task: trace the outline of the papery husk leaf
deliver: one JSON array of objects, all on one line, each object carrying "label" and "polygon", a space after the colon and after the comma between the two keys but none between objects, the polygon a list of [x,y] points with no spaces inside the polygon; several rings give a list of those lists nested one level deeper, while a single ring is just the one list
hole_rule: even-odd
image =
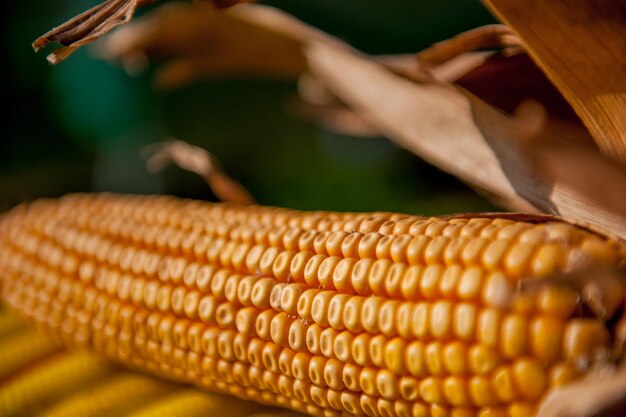
[{"label": "papery husk leaf", "polygon": [[227,174],[219,161],[214,155],[203,149],[178,140],[171,140],[148,147],[145,153],[150,154],[147,163],[148,171],[155,173],[161,171],[169,165],[174,164],[187,171],[195,173],[203,178],[215,195],[220,201],[248,205],[256,203],[251,193],[241,184]]},{"label": "papery husk leaf", "polygon": [[49,62],[56,64],[68,58],[76,49],[97,39],[119,25],[126,23],[131,19],[140,0],[107,0],[50,31],[39,38],[33,44],[33,48],[38,51],[49,43],[58,42],[64,46],[47,56]]},{"label": "papery husk leaf", "polygon": [[[38,38],[32,45],[36,52],[50,43],[61,43],[62,47],[47,56],[49,63],[56,64],[65,60],[79,48],[93,42],[109,32],[116,27],[125,24],[131,20],[137,7],[143,4],[152,3],[157,0],[105,0],[104,2],[86,11],[55,28]],[[202,0],[218,8],[227,8],[237,4],[246,2],[248,0]]]},{"label": "papery husk leaf", "polygon": [[179,88],[204,78],[223,76],[257,76],[294,79],[306,68],[298,33],[288,35],[280,31],[280,26],[271,21],[263,24],[250,24],[245,16],[246,7],[237,7],[227,11],[216,10],[212,7],[200,4],[172,3],[163,6],[133,24],[116,31],[101,44],[98,50],[99,55],[106,59],[124,62],[134,61],[137,56],[157,56],[165,61],[156,73],[155,80],[158,87],[165,89]]},{"label": "papery husk leaf", "polygon": [[499,24],[493,24],[480,27],[460,34],[450,39],[439,42],[420,52],[417,56],[418,61],[424,66],[430,68],[442,64],[463,53],[482,49],[501,48],[521,48],[521,42],[517,36],[505,25]]},{"label": "papery husk leaf", "polygon": [[[322,42],[312,42],[306,53],[310,68],[334,93],[391,139],[439,167],[455,175],[487,193],[497,195],[511,209],[559,214],[569,220],[579,220],[626,238],[626,201],[621,190],[626,189],[626,174],[623,167],[603,157],[592,148],[559,140],[557,132],[533,131],[527,125],[503,114],[468,92],[438,81],[419,84],[397,76],[367,57],[345,47],[341,48]],[[586,178],[567,178],[563,172],[545,171],[546,157],[549,164],[578,164],[588,164],[590,168],[585,170]],[[526,141],[540,133],[541,140]],[[584,194],[594,189],[594,197]]]},{"label": "papery husk leaf", "polygon": [[521,38],[525,48],[574,108],[604,154],[622,163],[626,162],[626,8],[622,1],[608,0],[553,0],[549,1],[539,0],[520,1],[514,0],[484,0],[487,6]]}]

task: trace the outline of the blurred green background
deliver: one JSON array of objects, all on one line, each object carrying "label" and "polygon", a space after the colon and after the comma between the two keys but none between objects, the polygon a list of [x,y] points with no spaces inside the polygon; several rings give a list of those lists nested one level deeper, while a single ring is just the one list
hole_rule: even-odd
[{"label": "blurred green background", "polygon": [[[148,175],[139,151],[148,144],[174,137],[208,149],[220,159],[231,175],[243,183],[261,203],[302,209],[379,210],[429,214],[488,210],[492,207],[457,180],[437,170],[383,138],[371,139],[352,138],[331,133],[294,115],[286,105],[296,94],[295,84],[288,82],[224,79],[207,81],[175,92],[159,92],[153,88],[149,72],[137,77],[130,77],[118,67],[95,59],[86,47],[58,66],[52,67],[45,61],[45,52],[36,56],[29,45],[39,35],[68,18],[94,5],[99,0],[28,0],[8,3],[2,17],[6,78],[3,95],[10,110],[4,113],[6,129],[0,141],[0,209],[36,198],[80,191],[108,191],[142,193],[163,193],[202,199],[215,200],[208,187],[195,175],[171,167],[160,175]],[[415,52],[437,41],[493,20],[479,1],[369,0],[274,0],[265,3],[279,7],[369,53],[382,54]]]}]

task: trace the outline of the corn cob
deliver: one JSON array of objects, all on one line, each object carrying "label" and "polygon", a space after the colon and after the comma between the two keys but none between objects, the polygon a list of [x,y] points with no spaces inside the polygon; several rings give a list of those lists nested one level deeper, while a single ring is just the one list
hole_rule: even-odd
[{"label": "corn cob", "polygon": [[259,412],[250,415],[250,417],[303,417],[303,415],[299,413],[291,411],[285,410],[269,410],[265,411]]},{"label": "corn cob", "polygon": [[22,416],[31,416],[63,397],[69,395],[78,389],[93,383],[111,371],[104,363],[87,354],[72,354],[63,353],[49,359],[45,363],[35,366],[12,379],[0,387],[0,413],[3,417]]},{"label": "corn cob", "polygon": [[222,412],[230,417],[244,417],[250,415],[254,410],[259,408],[259,405],[248,401],[243,401],[217,394],[203,393],[193,389],[186,389],[169,395],[162,399],[154,402],[138,410],[130,415],[132,417],[175,417],[179,416],[192,417],[201,417],[217,415]]},{"label": "corn cob", "polygon": [[41,201],[9,211],[0,222],[0,286],[6,303],[49,330],[66,344],[88,346],[112,360],[207,389],[316,415],[366,414],[370,416],[533,416],[537,405],[549,389],[570,382],[585,373],[594,359],[609,355],[612,332],[609,322],[623,306],[623,285],[611,282],[603,300],[604,317],[591,315],[575,288],[565,285],[540,285],[534,291],[516,292],[517,285],[591,266],[621,266],[626,256],[622,244],[562,222],[545,220],[538,222],[485,217],[430,218],[384,213],[369,214],[308,212],[185,201],[167,197],[136,197],[108,195],[73,195],[57,201]]},{"label": "corn cob", "polygon": [[13,315],[0,311],[0,338],[4,338],[8,336],[17,330],[21,328],[21,322]]},{"label": "corn cob", "polygon": [[11,336],[0,338],[0,382],[23,367],[31,363],[47,356],[60,348],[51,342],[45,335],[38,331],[34,330],[23,330],[14,332]]},{"label": "corn cob", "polygon": [[176,386],[152,378],[131,374],[114,374],[90,389],[82,390],[59,402],[42,413],[37,417],[89,417],[125,415],[155,400],[159,397],[175,390]]}]

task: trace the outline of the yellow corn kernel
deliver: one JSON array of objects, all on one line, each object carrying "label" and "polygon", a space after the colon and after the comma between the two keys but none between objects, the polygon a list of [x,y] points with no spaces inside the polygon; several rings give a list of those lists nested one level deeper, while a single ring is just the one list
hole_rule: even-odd
[{"label": "yellow corn kernel", "polygon": [[472,341],[475,337],[476,331],[477,317],[479,312],[478,308],[475,304],[462,302],[456,305],[453,312],[453,328],[454,336],[460,338],[461,340]]},{"label": "yellow corn kernel", "polygon": [[503,313],[497,309],[488,308],[481,311],[478,316],[477,323],[476,335],[479,342],[485,345],[494,347],[498,346],[500,339],[500,332]]},{"label": "yellow corn kernel", "polygon": [[440,280],[439,281],[438,289],[440,296],[447,299],[454,298],[458,284],[458,283],[463,272],[463,268],[457,264],[452,264],[444,269]]},{"label": "yellow corn kernel", "polygon": [[565,264],[565,250],[562,244],[551,243],[541,246],[535,254],[531,262],[531,270],[534,276],[544,277],[554,273],[557,269]]},{"label": "yellow corn kernel", "polygon": [[363,368],[361,372],[359,377],[359,381],[362,391],[366,394],[375,397],[377,397],[379,394],[376,382],[377,375],[378,371],[374,368]]},{"label": "yellow corn kernel", "polygon": [[504,267],[507,275],[518,279],[527,276],[530,270],[530,261],[536,250],[536,244],[522,242],[512,246],[504,258]]},{"label": "yellow corn kernel", "polygon": [[382,305],[386,300],[382,297],[370,297],[365,300],[362,307],[361,314],[361,322],[364,329],[370,333],[378,333],[379,329],[378,320],[379,315],[379,311]]},{"label": "yellow corn kernel", "polygon": [[500,333],[500,350],[505,357],[511,359],[522,355],[528,350],[529,340],[528,341],[529,326],[527,316],[520,314],[513,314],[505,317],[502,322]]},{"label": "yellow corn kernel", "polygon": [[358,392],[361,388],[359,384],[359,380],[361,369],[358,365],[355,365],[347,362],[343,368],[343,372],[342,379],[343,377],[343,382],[348,390]]},{"label": "yellow corn kernel", "polygon": [[530,327],[530,342],[533,354],[542,360],[548,363],[552,363],[561,357],[565,325],[564,321],[552,316],[540,316],[532,321]]},{"label": "yellow corn kernel", "polygon": [[587,235],[581,245],[580,249],[582,253],[596,260],[596,262],[608,265],[614,264],[619,258],[617,247],[615,246],[607,248],[606,243],[603,239],[597,236]]},{"label": "yellow corn kernel", "polygon": [[361,320],[361,313],[364,301],[364,297],[354,296],[346,301],[343,311],[343,322],[348,330],[354,333],[359,333],[363,330],[363,326]]},{"label": "yellow corn kernel", "polygon": [[476,412],[473,408],[461,407],[457,407],[450,409],[449,414],[450,417],[476,417]]},{"label": "yellow corn kernel", "polygon": [[606,350],[606,345],[609,335],[607,330],[602,321],[593,319],[575,319],[568,322],[565,328],[564,337],[564,354],[567,359],[574,361],[581,361],[579,360],[589,361],[604,350]]},{"label": "yellow corn kernel", "polygon": [[428,266],[423,270],[420,281],[420,292],[422,296],[428,299],[436,299],[439,295],[439,284],[443,269],[441,265],[435,264]]},{"label": "yellow corn kernel", "polygon": [[410,376],[404,376],[399,379],[399,388],[400,394],[403,400],[408,401],[416,401],[419,397],[419,389],[420,381],[417,379]]},{"label": "yellow corn kernel", "polygon": [[544,313],[566,318],[571,316],[575,310],[579,302],[579,298],[575,291],[571,288],[548,285],[540,288],[537,295],[537,307]]},{"label": "yellow corn kernel", "polygon": [[383,335],[378,335],[371,338],[369,342],[368,350],[369,356],[373,364],[378,367],[382,369],[385,365],[385,346],[388,339]]},{"label": "yellow corn kernel", "polygon": [[411,265],[406,271],[401,283],[401,293],[403,298],[409,300],[415,300],[420,297],[421,292],[420,288],[421,282],[421,278],[423,271],[423,267],[419,265]]},{"label": "yellow corn kernel", "polygon": [[420,397],[426,402],[430,404],[439,404],[445,402],[445,396],[443,388],[443,384],[441,379],[436,377],[426,377],[420,384]]},{"label": "yellow corn kernel", "polygon": [[462,377],[449,377],[444,379],[443,385],[443,389],[446,399],[448,403],[454,406],[463,406],[470,405],[471,401],[468,394],[467,389],[466,379]]},{"label": "yellow corn kernel", "polygon": [[536,408],[534,405],[526,403],[514,403],[508,407],[508,417],[534,417],[536,414]]},{"label": "yellow corn kernel", "polygon": [[444,375],[445,371],[443,363],[443,345],[439,342],[431,342],[426,345],[424,353],[425,355],[425,361],[429,374],[439,376]]},{"label": "yellow corn kernel", "polygon": [[[398,333],[396,328],[397,324],[398,314],[397,312],[401,302],[390,300],[383,303],[379,310],[378,325],[380,332],[387,336],[392,337]],[[439,320],[443,320],[448,319],[440,317]]]},{"label": "yellow corn kernel", "polygon": [[[340,333],[335,337],[333,345],[333,352],[335,357],[341,361],[346,362],[353,362],[351,348],[353,344],[355,337],[353,333],[346,331]],[[389,354],[385,353],[386,361]]]},{"label": "yellow corn kernel", "polygon": [[402,375],[406,373],[407,369],[404,357],[404,353],[407,348],[407,342],[403,339],[398,337],[389,341],[385,346],[385,366],[396,375]]},{"label": "yellow corn kernel", "polygon": [[431,305],[427,303],[417,303],[413,311],[412,323],[412,332],[415,337],[419,339],[426,339],[429,333],[429,329],[431,309]]},{"label": "yellow corn kernel", "polygon": [[468,371],[468,362],[467,364],[468,346],[461,342],[452,342],[443,347],[443,364],[447,372],[453,375],[465,375]]},{"label": "yellow corn kernel", "polygon": [[406,339],[410,338],[411,334],[411,319],[413,315],[414,304],[410,302],[402,302],[398,307],[397,312],[396,323],[397,331],[398,335]]},{"label": "yellow corn kernel", "polygon": [[438,301],[433,303],[430,314],[430,327],[429,332],[435,339],[446,339],[450,337],[452,333],[453,315],[452,316],[453,304],[447,301]]},{"label": "yellow corn kernel", "polygon": [[502,272],[497,271],[488,275],[483,286],[481,298],[483,303],[490,307],[505,309],[511,305],[514,299],[514,289],[510,282]]},{"label": "yellow corn kernel", "polygon": [[519,397],[516,392],[514,378],[511,369],[505,366],[501,366],[494,371],[491,378],[492,386],[498,399],[502,402],[511,402]]},{"label": "yellow corn kernel", "polygon": [[499,270],[504,256],[509,248],[511,244],[511,240],[507,239],[499,239],[489,243],[487,247],[484,251],[482,255],[482,263],[487,269],[492,270]]},{"label": "yellow corn kernel", "polygon": [[470,370],[473,374],[484,375],[488,374],[496,368],[502,361],[500,354],[494,349],[484,345],[474,345],[469,349],[468,356],[468,362]]},{"label": "yellow corn kernel", "polygon": [[417,402],[413,404],[413,406],[411,410],[411,415],[417,417],[428,417],[431,415],[430,412],[429,407],[422,403]]},{"label": "yellow corn kernel", "polygon": [[472,401],[476,406],[483,407],[496,405],[498,402],[497,398],[491,387],[488,379],[484,377],[474,376],[469,379],[469,394]]},{"label": "yellow corn kernel", "polygon": [[507,410],[503,408],[491,407],[487,407],[480,409],[476,417],[508,417],[508,415]]},{"label": "yellow corn kernel", "polygon": [[474,266],[465,270],[459,279],[457,290],[458,297],[464,300],[473,300],[480,296],[481,291],[483,287],[484,271],[480,267]]},{"label": "yellow corn kernel", "polygon": [[394,400],[399,398],[400,394],[400,378],[396,375],[389,371],[385,369],[378,371],[376,378],[377,389],[381,396],[386,399],[390,400]]},{"label": "yellow corn kernel", "polygon": [[567,384],[573,381],[578,378],[580,374],[571,364],[565,363],[559,363],[550,368],[549,373],[549,383],[551,387],[557,386],[562,386]]},{"label": "yellow corn kernel", "polygon": [[405,351],[405,356],[404,360],[407,365],[407,369],[413,376],[417,377],[421,377],[427,375],[427,366],[425,362],[425,347],[422,341],[412,341],[407,347]]},{"label": "yellow corn kernel", "polygon": [[515,361],[512,368],[513,376],[521,395],[526,399],[530,401],[536,400],[543,394],[548,382],[546,372],[537,360],[531,359],[519,359]]},{"label": "yellow corn kernel", "polygon": [[[345,328],[344,319],[343,317],[344,313],[345,306],[349,299],[352,298],[350,295],[344,294],[338,294],[333,297],[330,302],[328,312],[328,321],[330,326],[338,330],[342,330]],[[292,315],[296,312],[291,312]]]}]

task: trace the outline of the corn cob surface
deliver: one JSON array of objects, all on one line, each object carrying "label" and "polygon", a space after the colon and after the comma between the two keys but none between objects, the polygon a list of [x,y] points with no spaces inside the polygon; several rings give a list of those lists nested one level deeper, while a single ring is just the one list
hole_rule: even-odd
[{"label": "corn cob surface", "polygon": [[602,305],[604,315],[592,314],[574,286],[545,284],[528,291],[517,291],[518,285],[593,267],[619,267],[625,260],[622,244],[559,221],[521,221],[489,217],[428,218],[388,213],[330,213],[204,203],[169,198],[107,195],[72,195],[59,200],[46,200],[13,209],[0,220],[0,285],[4,301],[69,346],[85,346],[117,362],[207,389],[315,415],[365,414],[371,416],[532,416],[549,389],[571,382],[585,373],[594,361],[610,355],[614,318],[623,311],[623,283],[610,280]]}]

